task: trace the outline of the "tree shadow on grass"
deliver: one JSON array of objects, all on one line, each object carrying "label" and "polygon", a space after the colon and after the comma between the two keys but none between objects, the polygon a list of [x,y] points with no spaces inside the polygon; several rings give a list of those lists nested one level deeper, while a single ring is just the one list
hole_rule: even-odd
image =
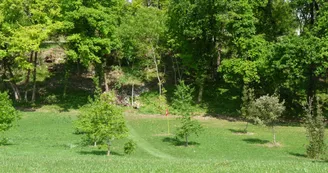
[{"label": "tree shadow on grass", "polygon": [[239,130],[233,129],[227,129],[233,133],[242,133],[246,134],[247,132],[248,131],[244,132],[246,131],[244,130],[237,129]]},{"label": "tree shadow on grass", "polygon": [[[166,137],[161,141],[169,143],[176,146],[185,146],[185,141],[181,141],[179,138],[173,137]],[[188,141],[188,145],[192,146],[193,145],[200,145],[200,143],[196,142],[191,142],[193,141],[189,142]]]},{"label": "tree shadow on grass", "polygon": [[289,152],[289,154],[294,156],[299,157],[305,158],[308,157],[304,154],[297,153],[291,152]]},{"label": "tree shadow on grass", "polygon": [[243,139],[243,141],[244,141],[251,144],[265,144],[271,142],[267,140],[263,140],[255,138],[246,138],[248,139]]},{"label": "tree shadow on grass", "polygon": [[[96,155],[101,156],[101,155],[105,156],[107,155],[107,151],[99,150],[93,150],[91,151],[79,151],[78,153],[82,155]],[[111,150],[111,155],[119,156],[123,156],[125,155],[112,151]]]}]

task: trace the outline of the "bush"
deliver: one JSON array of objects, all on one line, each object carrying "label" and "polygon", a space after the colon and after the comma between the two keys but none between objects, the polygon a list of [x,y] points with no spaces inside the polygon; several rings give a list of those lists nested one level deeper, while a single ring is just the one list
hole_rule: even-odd
[{"label": "bush", "polygon": [[9,98],[8,94],[6,92],[2,93],[0,92],[0,129],[0,133],[9,129],[13,126],[13,122],[19,118],[19,115],[15,108],[12,106],[12,102]]},{"label": "bush", "polygon": [[58,103],[59,100],[56,95],[50,95],[46,97],[44,101],[45,103],[50,104]]},{"label": "bush", "polygon": [[131,153],[135,152],[137,146],[135,142],[133,140],[129,140],[126,144],[125,142],[124,148],[124,152],[127,154],[133,154]]},{"label": "bush", "polygon": [[309,99],[307,106],[304,107],[305,111],[304,125],[306,129],[307,133],[307,136],[309,140],[309,144],[307,145],[306,150],[308,157],[312,158],[319,159],[322,154],[324,154],[325,150],[324,135],[325,130],[325,126],[324,119],[321,106],[318,100],[316,112],[313,108],[313,99]]}]

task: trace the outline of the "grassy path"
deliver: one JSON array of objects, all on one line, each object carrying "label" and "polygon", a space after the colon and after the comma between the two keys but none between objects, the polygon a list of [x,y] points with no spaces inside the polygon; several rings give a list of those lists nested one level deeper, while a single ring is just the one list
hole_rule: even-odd
[{"label": "grassy path", "polygon": [[156,158],[167,159],[176,159],[176,158],[168,154],[164,153],[159,150],[155,148],[148,142],[138,135],[138,134],[133,127],[128,124],[126,125],[128,126],[130,133],[130,138],[137,142],[139,148],[140,148],[148,153],[153,156],[158,157]]}]

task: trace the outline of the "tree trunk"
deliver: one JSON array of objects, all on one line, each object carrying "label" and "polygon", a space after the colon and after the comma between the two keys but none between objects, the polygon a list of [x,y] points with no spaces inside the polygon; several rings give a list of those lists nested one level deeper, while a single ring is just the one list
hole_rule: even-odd
[{"label": "tree trunk", "polygon": [[[24,82],[25,86],[25,91],[24,98],[25,102],[28,102],[28,85],[30,81],[30,77],[31,69],[28,69],[27,72],[26,78]],[[33,59],[34,51],[31,51],[30,57],[28,62],[31,63],[32,63]]]},{"label": "tree trunk", "polygon": [[185,143],[186,141],[185,146],[188,147],[188,136],[189,135],[185,134]]},{"label": "tree trunk", "polygon": [[217,66],[217,71],[218,71],[221,64],[221,47],[218,46],[218,55],[216,64]]},{"label": "tree trunk", "polygon": [[317,77],[315,75],[315,65],[313,64],[311,64],[309,68],[309,78],[308,80],[307,95],[308,100],[309,98],[313,98],[313,102],[316,103],[316,91]]},{"label": "tree trunk", "polygon": [[7,65],[7,67],[9,74],[9,80],[10,86],[11,86],[14,93],[15,99],[15,100],[19,102],[20,100],[21,102],[21,97],[20,92],[18,87],[14,81],[12,81],[14,78],[14,76],[10,66],[5,63],[5,68]]},{"label": "tree trunk", "polygon": [[202,82],[199,87],[200,87],[199,90],[197,101],[198,103],[202,102],[203,93],[204,89],[204,85]]},{"label": "tree trunk", "polygon": [[153,58],[156,70],[157,78],[158,79],[159,93],[160,97],[162,94],[162,82],[160,78],[158,66],[157,61],[155,54],[154,48],[152,48]]},{"label": "tree trunk", "polygon": [[104,79],[105,91],[108,92],[109,92],[109,88],[107,78],[107,74],[105,69],[104,72]]},{"label": "tree trunk", "polygon": [[69,75],[69,71],[67,65],[65,65],[65,70],[64,83],[63,98],[66,98],[67,93],[68,81]]},{"label": "tree trunk", "polygon": [[112,155],[111,154],[110,149],[111,143],[109,139],[107,145],[108,146],[107,155],[108,156]]},{"label": "tree trunk", "polygon": [[174,74],[174,77],[175,85],[177,85],[177,74],[174,61],[172,56],[171,55],[172,65],[173,70]]},{"label": "tree trunk", "polygon": [[97,142],[95,140],[94,145],[95,148],[97,146]]},{"label": "tree trunk", "polygon": [[132,88],[131,101],[131,105],[133,108],[134,104],[134,84],[132,84]]},{"label": "tree trunk", "polygon": [[249,124],[247,120],[247,122],[244,130],[244,133],[247,133],[248,125]]},{"label": "tree trunk", "polygon": [[15,99],[16,101],[20,101],[21,99],[20,93],[18,88],[16,84],[14,82],[10,81],[9,80],[10,85],[12,88],[12,89],[14,92]]},{"label": "tree trunk", "polygon": [[[30,77],[31,69],[28,69],[27,72],[26,78],[24,82],[26,84],[28,84],[30,80]],[[31,51],[30,57],[28,62],[31,63],[33,59],[33,57],[34,51]]]},{"label": "tree trunk", "polygon": [[33,104],[35,102],[36,88],[36,74],[37,62],[38,52],[35,52],[34,63],[33,78],[33,86],[32,98],[31,100]]},{"label": "tree trunk", "polygon": [[176,61],[177,70],[179,79],[179,81],[182,80],[182,74],[180,68],[179,63],[177,59],[175,59]]},{"label": "tree trunk", "polygon": [[275,146],[276,142],[276,137],[274,127],[272,124],[273,139],[273,143]]}]

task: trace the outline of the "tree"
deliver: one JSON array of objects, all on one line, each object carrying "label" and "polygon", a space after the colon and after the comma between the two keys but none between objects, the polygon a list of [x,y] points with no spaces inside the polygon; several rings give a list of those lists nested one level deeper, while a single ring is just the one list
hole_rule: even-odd
[{"label": "tree", "polygon": [[[0,36],[2,40],[0,44],[1,53],[0,54],[4,70],[4,76],[12,88],[16,101],[21,101],[21,96],[18,84],[24,74],[21,70],[27,70],[27,73],[25,81],[25,96],[27,101],[27,92],[31,69],[33,69],[33,86],[32,101],[35,102],[36,88],[36,80],[37,52],[39,51],[43,41],[47,40],[51,36],[53,36],[55,32],[63,27],[62,23],[57,20],[61,14],[61,10],[58,0],[43,0],[45,1],[37,0],[32,1],[18,0],[4,0],[0,2],[0,15],[4,15],[0,20]],[[20,72],[17,74],[14,70],[19,68]],[[27,58],[27,54],[32,55]]]},{"label": "tree", "polygon": [[271,126],[273,135],[273,144],[276,144],[276,137],[274,128],[275,124],[275,123],[280,116],[281,116],[285,109],[284,102],[280,102],[278,97],[277,96],[273,96],[265,95],[266,96],[262,96],[255,101],[254,104],[254,108],[252,113],[256,116],[256,119],[257,123],[262,124],[269,126]]},{"label": "tree", "polygon": [[182,116],[181,119],[181,126],[177,128],[177,133],[176,135],[181,138],[185,140],[185,146],[187,147],[189,143],[189,138],[191,134],[196,134],[198,136],[199,134],[203,129],[200,123],[196,120],[192,120],[191,117],[192,116]]},{"label": "tree", "polygon": [[241,112],[243,118],[247,121],[246,124],[244,131],[246,134],[247,132],[247,130],[249,121],[254,119],[253,115],[252,114],[252,110],[254,103],[255,100],[254,89],[250,88],[246,85],[245,84],[243,91],[242,101]]},{"label": "tree", "polygon": [[174,92],[174,96],[172,102],[172,106],[179,114],[184,115],[190,115],[192,112],[193,94],[195,90],[195,89],[190,86],[191,85],[186,85],[184,81],[180,81],[176,88]]},{"label": "tree", "polygon": [[198,137],[198,134],[202,131],[202,127],[200,123],[196,120],[192,120],[192,108],[191,110],[192,102],[192,96],[194,89],[187,85],[185,85],[184,81],[180,81],[179,85],[177,85],[177,87],[174,93],[173,107],[178,110],[179,114],[181,114],[181,119],[180,117],[181,122],[181,126],[177,128],[177,137],[183,138],[185,141],[185,146],[188,146],[189,140],[188,140],[190,135],[195,133]]},{"label": "tree", "polygon": [[142,72],[139,78],[143,78],[146,82],[156,78],[158,82],[158,87],[159,95],[162,95],[164,81],[163,76],[165,75],[161,72],[162,58],[161,46],[165,29],[164,21],[165,17],[163,11],[156,8],[150,7],[149,8],[141,6],[142,7],[138,7],[126,10],[127,12],[121,25],[119,34],[121,41],[123,44],[121,48],[124,60],[128,62],[129,67],[135,71],[140,71]]},{"label": "tree", "polygon": [[13,126],[14,121],[16,121],[19,117],[19,115],[15,108],[12,105],[12,103],[7,93],[5,92],[0,92],[0,128],[0,132],[3,132],[9,129]]},{"label": "tree", "polygon": [[313,100],[314,99],[310,98],[308,103],[307,104],[304,108],[305,110],[304,125],[306,129],[309,142],[309,143],[306,148],[306,152],[308,156],[308,157],[312,158],[319,159],[322,154],[324,154],[326,147],[325,149],[326,146],[324,142],[325,124],[322,110],[320,102],[319,104],[318,102],[317,105],[316,111],[313,107]]},{"label": "tree", "polygon": [[81,113],[78,117],[77,123],[77,127],[78,131],[84,133],[87,139],[92,141],[96,144],[97,142],[106,143],[107,145],[107,154],[109,157],[110,153],[111,142],[116,139],[119,139],[127,137],[128,130],[126,126],[125,120],[121,109],[116,106],[114,102],[114,94],[109,92],[101,95],[101,97],[91,102],[87,105],[82,108]]},{"label": "tree", "polygon": [[110,0],[112,1],[104,0],[95,1],[85,0],[78,1],[70,0],[65,1],[62,1],[64,21],[66,27],[63,32],[67,37],[68,44],[66,53],[69,60],[85,66],[93,65],[96,74],[99,78],[100,86],[104,86],[108,89],[106,78],[106,67],[108,66],[107,62],[112,59],[111,53],[115,50],[119,49],[120,45],[120,42],[117,35],[120,18],[120,13],[125,0]]}]

